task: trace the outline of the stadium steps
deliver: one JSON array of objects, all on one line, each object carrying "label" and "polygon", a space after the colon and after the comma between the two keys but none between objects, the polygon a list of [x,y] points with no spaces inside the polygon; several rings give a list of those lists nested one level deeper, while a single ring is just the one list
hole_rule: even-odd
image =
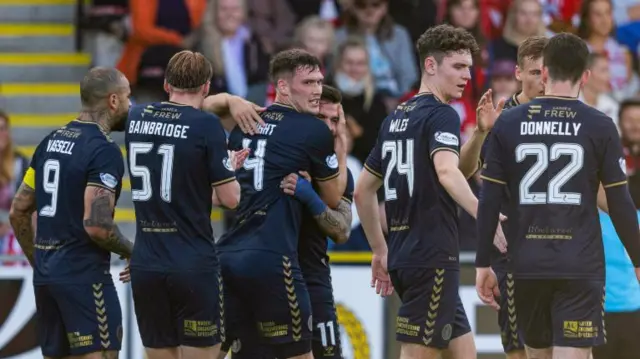
[{"label": "stadium steps", "polygon": [[[0,0],[0,107],[10,114],[13,139],[18,151],[30,158],[41,139],[53,130],[62,126],[75,118],[80,107],[79,96],[79,83],[91,64],[90,55],[82,53],[75,53],[75,0]],[[128,173],[123,181],[123,189],[116,212],[116,218],[125,234],[131,236],[135,235],[135,220]],[[212,219],[217,233],[220,229],[222,212],[217,209],[212,212]],[[123,134],[112,134],[114,139],[124,151]]]}]

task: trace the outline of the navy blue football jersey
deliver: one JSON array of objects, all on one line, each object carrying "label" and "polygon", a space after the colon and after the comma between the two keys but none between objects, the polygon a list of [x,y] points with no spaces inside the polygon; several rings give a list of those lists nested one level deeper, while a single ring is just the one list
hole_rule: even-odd
[{"label": "navy blue football jersey", "polygon": [[244,134],[237,126],[229,135],[229,146],[231,150],[251,149],[251,153],[237,173],[237,177],[241,187],[241,199],[234,222],[231,227],[219,241],[218,245],[219,251],[230,251],[252,249],[269,251],[289,256],[296,256],[303,206],[299,201],[283,192],[280,186],[282,179],[290,173],[296,173],[301,170],[308,171],[315,181],[324,181],[335,178],[338,174],[338,164],[332,135],[326,124],[312,115],[300,113],[285,105],[274,104],[261,114],[265,123],[255,135]]},{"label": "navy blue football jersey", "polygon": [[449,105],[441,102],[431,93],[422,93],[398,106],[385,120],[379,132],[378,139],[365,164],[366,169],[383,180],[385,199],[385,209],[389,231],[388,240],[388,266],[390,270],[405,267],[445,268],[458,269],[459,246],[458,242],[457,207],[455,202],[440,183],[431,158],[436,152],[446,150],[459,154],[460,119],[456,111]]},{"label": "navy blue football jersey", "polygon": [[111,281],[111,276],[109,271],[111,254],[94,243],[85,230],[83,226],[85,189],[88,185],[102,187],[114,192],[117,200],[120,194],[124,167],[122,155],[119,148],[102,128],[97,123],[75,120],[45,137],[37,147],[24,180],[25,184],[35,189],[37,209],[37,230],[35,244],[34,284],[55,283],[102,283]]},{"label": "navy blue football jersey", "polygon": [[609,117],[574,98],[552,97],[543,96],[501,114],[494,128],[482,176],[484,180],[504,184],[510,193],[509,210],[506,214],[510,222],[506,236],[515,275],[522,278],[604,278],[604,259],[597,203],[597,194],[600,182],[606,187],[626,184],[625,165],[621,143],[616,127]]},{"label": "navy blue football jersey", "polygon": [[[328,243],[327,242],[327,237],[320,228],[315,219],[309,212],[305,210],[303,216],[299,240],[298,249],[299,261],[306,283],[331,286],[330,279],[329,258],[327,254]],[[342,199],[351,204],[353,199],[354,181],[351,173],[348,169],[347,185],[344,193]]]},{"label": "navy blue football jersey", "polygon": [[136,217],[136,238],[130,266],[146,270],[169,271],[208,271],[217,266],[215,243],[210,219],[212,207],[213,187],[236,180],[228,155],[225,132],[216,116],[188,106],[170,102],[136,106],[131,109],[126,125],[125,140],[128,154],[127,158]]},{"label": "navy blue football jersey", "polygon": [[[500,253],[494,246],[491,253],[491,265],[494,270],[505,270],[508,266],[509,261],[508,259],[508,255]],[[479,168],[482,168],[489,145],[489,141],[491,137],[491,133],[489,133],[485,139],[481,148],[480,157],[480,163]],[[520,105],[520,104],[517,98],[518,92],[509,98],[505,103],[503,110],[507,110]],[[506,212],[508,208],[509,193],[505,190],[505,197],[500,210]],[[509,220],[501,223],[504,233],[508,232],[507,228],[509,224]]]}]

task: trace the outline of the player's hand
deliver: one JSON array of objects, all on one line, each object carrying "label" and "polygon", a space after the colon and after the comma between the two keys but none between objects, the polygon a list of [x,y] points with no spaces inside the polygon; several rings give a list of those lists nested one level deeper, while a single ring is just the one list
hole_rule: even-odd
[{"label": "player's hand", "polygon": [[489,305],[496,310],[500,310],[500,306],[496,300],[500,295],[497,278],[495,274],[491,268],[476,268],[476,289],[478,296],[484,304]]},{"label": "player's hand", "polygon": [[393,288],[388,271],[387,266],[387,254],[381,255],[373,254],[372,259],[372,263],[371,267],[372,273],[371,283],[370,284],[372,288],[375,288],[376,293],[384,297],[393,294]]},{"label": "player's hand", "polygon": [[130,282],[131,278],[130,277],[130,262],[128,258],[127,260],[127,264],[125,268],[119,275],[119,279],[122,283],[126,283]]},{"label": "player's hand", "polygon": [[228,102],[229,112],[234,120],[243,132],[244,133],[253,135],[257,133],[258,125],[263,125],[265,124],[259,114],[265,110],[265,108],[257,105],[242,98],[237,96],[229,96]]},{"label": "player's hand", "polygon": [[298,174],[305,179],[310,182],[312,182],[312,178],[307,171],[299,171]]},{"label": "player's hand", "polygon": [[[502,229],[501,224],[498,224],[494,238],[493,244],[500,252],[504,254],[507,253],[507,241]],[[499,217],[500,222],[504,222],[507,218],[507,217],[501,214],[500,215],[500,219]]]},{"label": "player's hand", "polygon": [[486,132],[490,131],[493,127],[498,117],[502,111],[504,107],[506,100],[505,98],[501,98],[498,102],[496,107],[493,102],[492,89],[489,89],[484,93],[479,102],[476,110],[476,114],[478,130],[482,132]]},{"label": "player's hand", "polygon": [[287,175],[281,182],[280,186],[286,194],[293,196],[295,196],[296,192],[296,188],[298,184],[298,175],[294,173]]},{"label": "player's hand", "polygon": [[334,151],[338,154],[344,154],[346,155],[348,143],[348,131],[347,126],[346,119],[342,105],[339,105],[339,120],[336,129],[336,133],[334,143]]},{"label": "player's hand", "polygon": [[250,148],[246,148],[239,151],[228,151],[229,153],[229,157],[230,161],[233,166],[234,171],[236,171],[243,166],[244,162],[249,155],[250,153]]}]

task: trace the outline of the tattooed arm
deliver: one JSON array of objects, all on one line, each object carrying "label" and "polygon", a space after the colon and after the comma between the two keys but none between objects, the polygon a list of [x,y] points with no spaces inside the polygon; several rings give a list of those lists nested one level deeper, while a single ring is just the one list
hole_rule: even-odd
[{"label": "tattooed arm", "polygon": [[84,228],[94,242],[104,249],[117,254],[126,258],[130,258],[133,247],[133,243],[121,233],[118,227],[113,220],[113,216],[115,204],[115,193],[110,190],[102,187],[88,185],[85,191],[84,202],[85,213],[84,214]]},{"label": "tattooed arm", "polygon": [[338,244],[342,244],[346,243],[350,235],[351,229],[352,217],[351,204],[343,198],[339,202],[338,207],[334,210],[328,207],[321,214],[314,216],[316,222],[322,231],[334,241]]},{"label": "tattooed arm", "polygon": [[33,268],[34,265],[34,230],[32,224],[32,215],[36,209],[36,203],[35,190],[24,183],[22,183],[13,200],[10,212],[10,222],[16,237],[23,251]]}]

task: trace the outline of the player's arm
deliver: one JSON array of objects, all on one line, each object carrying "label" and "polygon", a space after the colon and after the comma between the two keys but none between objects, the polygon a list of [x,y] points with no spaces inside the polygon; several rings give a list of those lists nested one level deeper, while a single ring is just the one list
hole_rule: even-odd
[{"label": "player's arm", "polygon": [[259,115],[265,109],[240,97],[224,93],[213,95],[205,98],[202,109],[207,112],[212,113],[220,117],[221,124],[228,133],[237,125],[241,128],[244,133],[254,134],[257,130],[258,124],[265,124]]},{"label": "player's arm", "polygon": [[209,129],[205,135],[207,142],[208,172],[210,181],[213,188],[213,193],[212,198],[213,204],[230,209],[235,209],[238,205],[240,201],[240,186],[235,177],[235,160],[229,151],[227,151],[227,139],[221,124],[214,121],[208,123]]},{"label": "player's arm", "polygon": [[373,253],[379,256],[386,256],[388,249],[385,240],[381,222],[377,192],[383,183],[380,173],[370,166],[372,154],[370,154],[365,168],[358,177],[354,193],[354,199],[362,227]]},{"label": "player's arm", "polygon": [[[318,123],[309,122],[314,125],[310,130],[305,142],[308,147],[308,154],[311,164],[310,175],[314,180],[318,188],[320,197],[330,208],[337,209],[340,203],[345,187],[346,183],[340,175],[340,162],[338,157],[334,151],[334,140],[330,131],[326,125],[320,121],[315,121]],[[345,170],[344,176],[347,175]]]},{"label": "player's arm", "polygon": [[114,222],[115,198],[115,190],[102,186],[89,184],[85,189],[84,200],[84,220],[83,222],[85,230],[93,241],[102,248],[126,258],[130,258],[133,248],[133,242],[124,236]]},{"label": "player's arm", "polygon": [[23,181],[16,194],[13,200],[10,211],[10,223],[22,250],[32,266],[34,266],[34,236],[33,215],[36,211],[35,178],[35,172],[33,168],[29,167]]},{"label": "player's arm", "polygon": [[613,122],[608,121],[605,131],[605,140],[601,143],[603,151],[601,158],[599,173],[599,177],[606,194],[606,202],[610,204],[608,209],[610,217],[618,235],[626,250],[633,264],[637,269],[640,268],[640,233],[638,230],[638,221],[636,209],[630,194],[628,187],[626,175],[626,166],[622,146],[617,131]]},{"label": "player's arm", "polygon": [[599,209],[606,213],[609,213],[609,209],[607,199],[606,192],[602,184],[603,183],[601,183],[598,190],[597,197],[597,205]]}]

